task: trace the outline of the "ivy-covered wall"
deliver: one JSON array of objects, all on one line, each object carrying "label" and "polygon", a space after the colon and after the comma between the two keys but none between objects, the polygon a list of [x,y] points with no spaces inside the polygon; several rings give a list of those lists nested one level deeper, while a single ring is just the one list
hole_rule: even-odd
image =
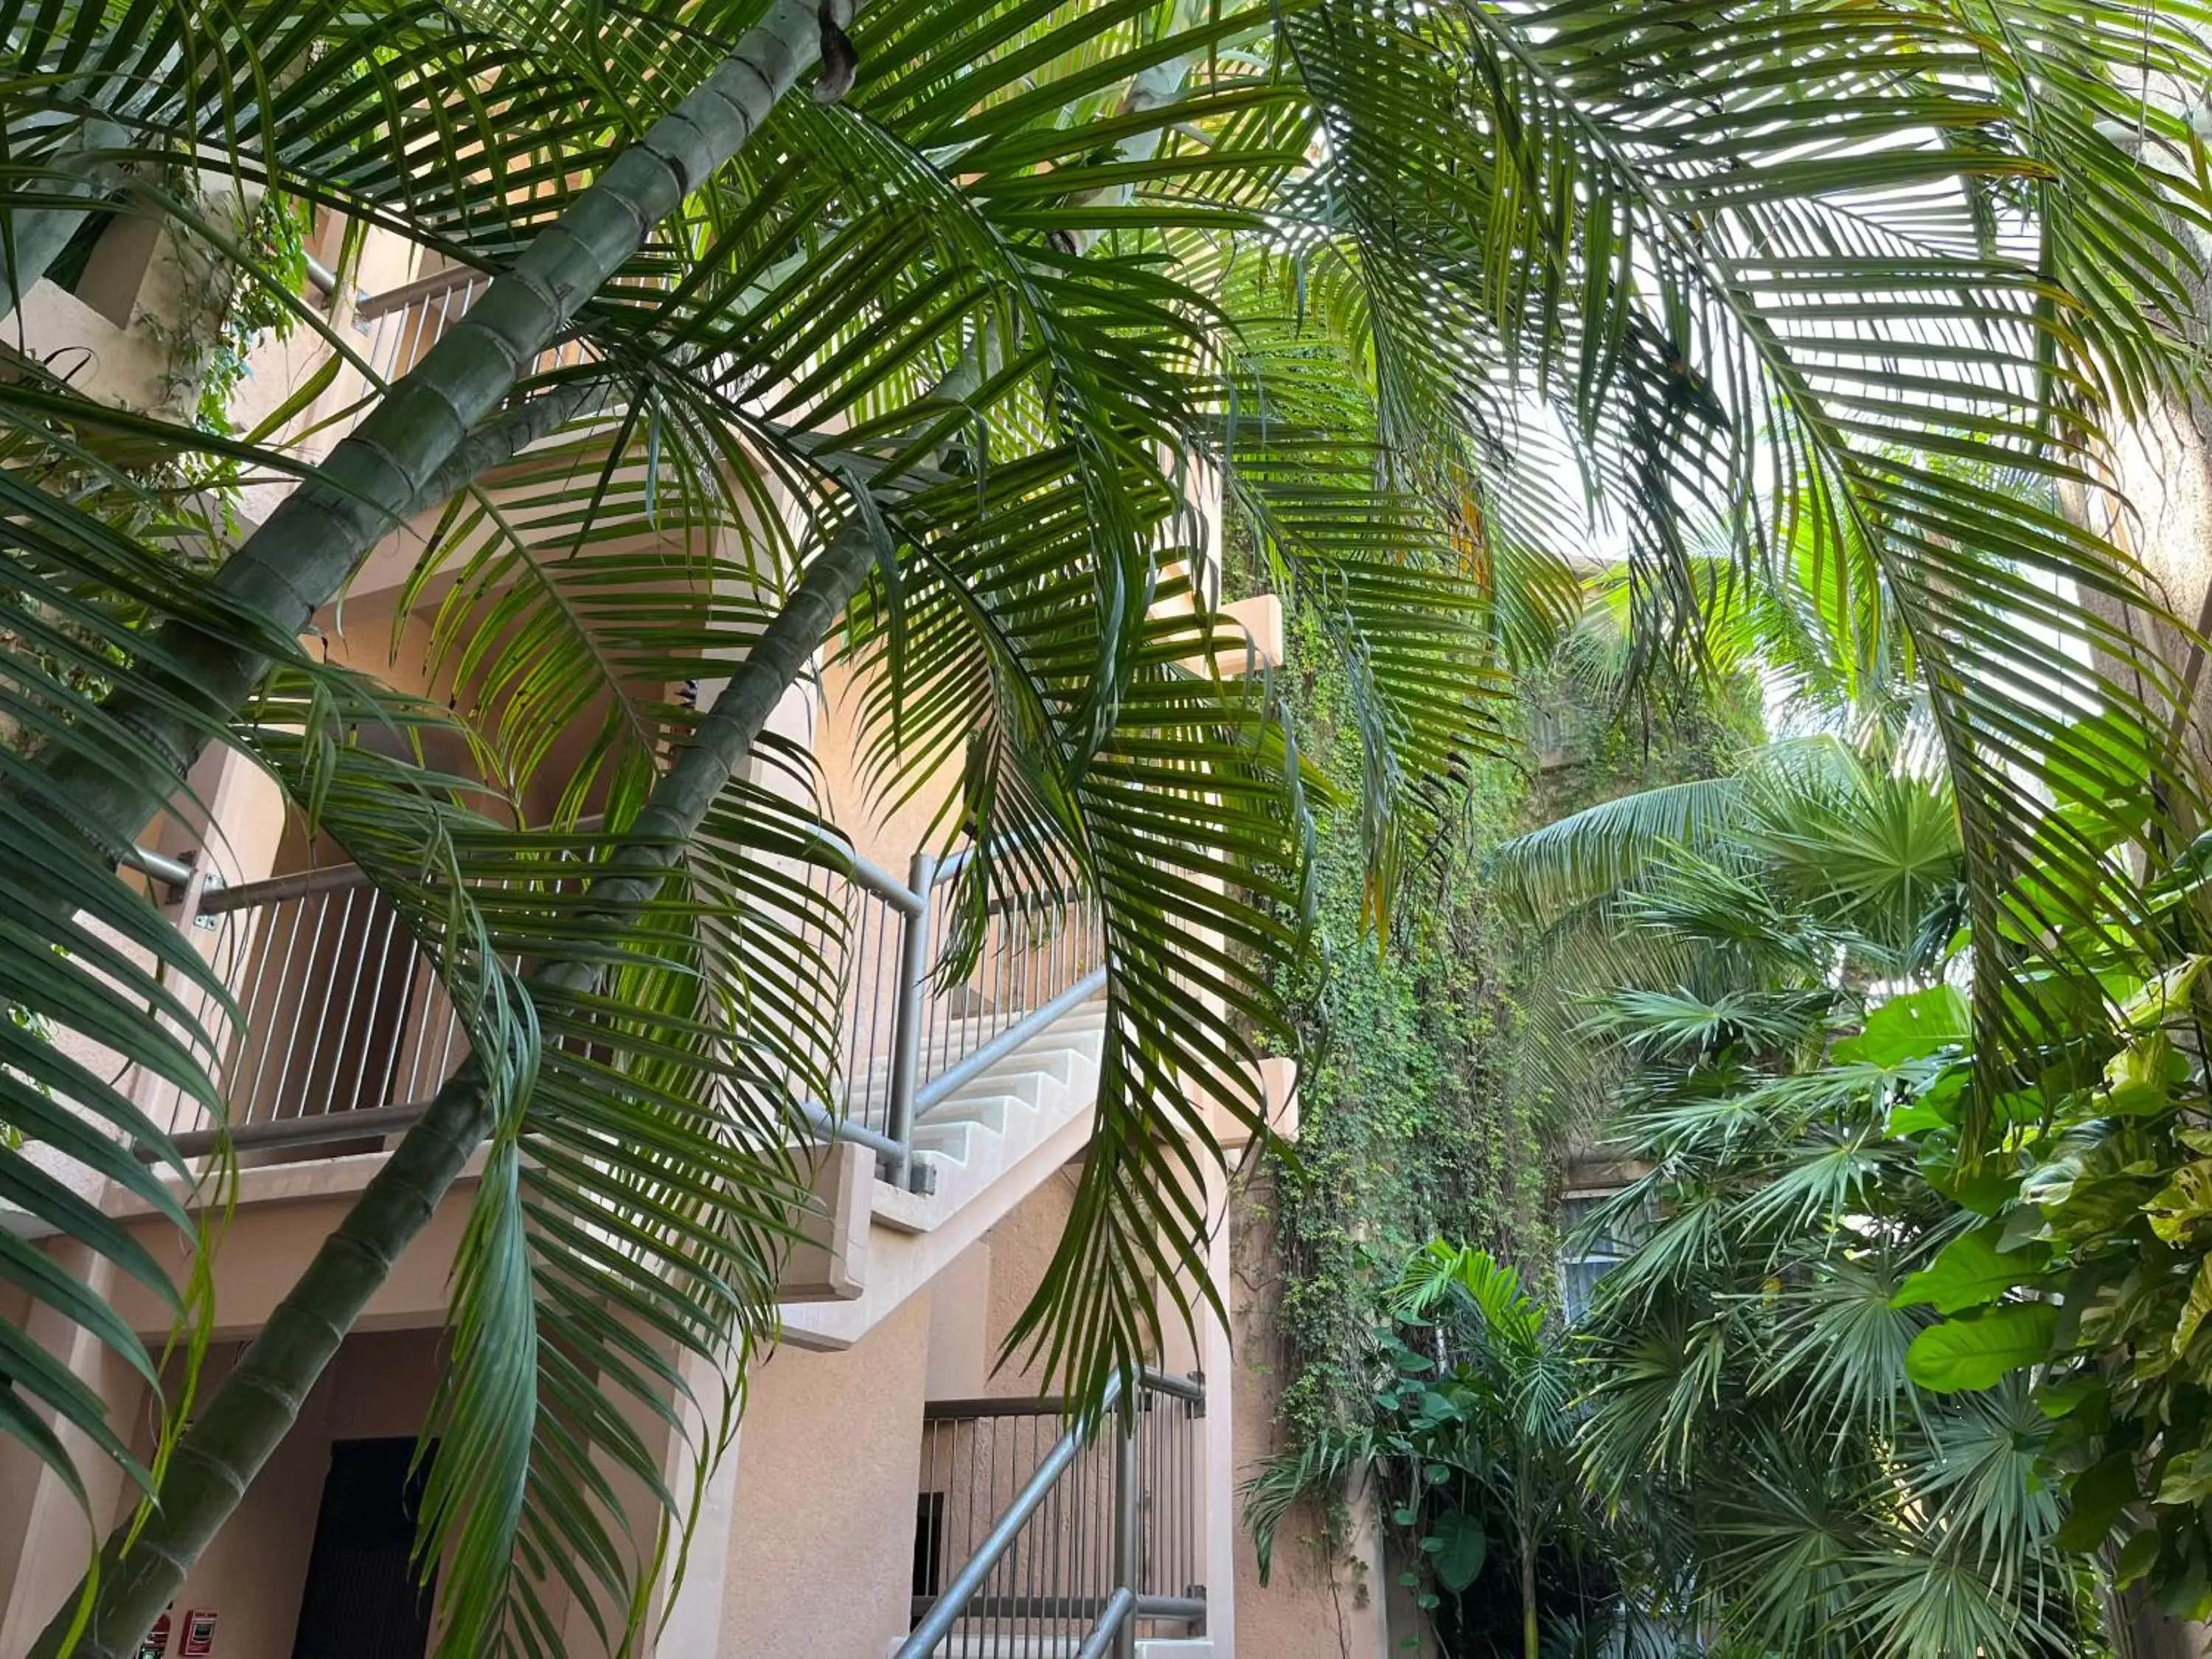
[{"label": "ivy-covered wall", "polygon": [[[1557,1249],[1553,1213],[1570,1137],[1516,1054],[1515,929],[1485,875],[1490,851],[1504,838],[1614,795],[1722,769],[1735,750],[1759,738],[1755,692],[1747,684],[1690,696],[1626,716],[1610,684],[1564,667],[1524,679],[1508,723],[1518,738],[1516,752],[1474,768],[1448,833],[1411,869],[1386,941],[1367,926],[1357,744],[1349,732],[1344,680],[1319,639],[1291,616],[1285,665],[1304,754],[1335,783],[1346,805],[1322,816],[1319,855],[1320,966],[1296,991],[1305,1011],[1298,1143],[1288,1155],[1270,1155],[1240,1193],[1242,1293],[1263,1310],[1267,1352],[1246,1352],[1239,1362],[1271,1370],[1274,1452],[1292,1452],[1369,1401],[1371,1392],[1356,1374],[1375,1325],[1375,1283],[1434,1237],[1480,1246],[1521,1267],[1540,1291],[1553,1276]],[[1348,1603],[1382,1593],[1343,1553],[1358,1548],[1336,1515],[1313,1514],[1307,1543],[1337,1554],[1330,1590],[1340,1623],[1370,1616]],[[1316,1651],[1338,1652],[1341,1629]]]},{"label": "ivy-covered wall", "polygon": [[1513,981],[1517,940],[1484,873],[1488,854],[1502,839],[1613,796],[1723,769],[1733,752],[1760,736],[1752,688],[1730,685],[1623,709],[1608,684],[1592,684],[1565,667],[1524,678],[1509,720],[1517,752],[1474,767],[1448,837],[1411,872],[1387,941],[1376,939],[1364,915],[1365,863],[1358,812],[1358,757],[1346,726],[1343,673],[1295,616],[1288,620],[1287,669],[1304,751],[1337,785],[1346,805],[1322,815],[1319,861],[1321,968],[1297,992],[1305,1012],[1300,1143],[1256,1196],[1277,1238],[1279,1317],[1297,1370],[1283,1389],[1280,1428],[1291,1443],[1340,1407],[1345,1373],[1370,1331],[1370,1280],[1436,1236],[1487,1249],[1542,1284],[1555,1253],[1551,1213],[1564,1133],[1516,1060]]},{"label": "ivy-covered wall", "polygon": [[1273,1207],[1278,1323],[1289,1366],[1279,1409],[1281,1437],[1294,1444],[1342,1407],[1348,1367],[1363,1347],[1370,1324],[1366,1289],[1374,1264],[1397,1261],[1442,1228],[1512,1254],[1541,1230],[1544,1146],[1510,1075],[1510,942],[1481,872],[1484,850],[1516,827],[1528,791],[1524,768],[1500,759],[1477,768],[1449,839],[1407,874],[1410,902],[1400,906],[1387,941],[1376,939],[1364,919],[1365,861],[1356,804],[1359,777],[1355,741],[1346,734],[1342,674],[1294,617],[1289,622],[1288,667],[1306,754],[1340,789],[1347,805],[1323,817],[1319,852],[1319,927],[1324,949],[1317,972],[1297,990],[1304,1010],[1300,1138],[1293,1157],[1275,1160],[1253,1203]]}]

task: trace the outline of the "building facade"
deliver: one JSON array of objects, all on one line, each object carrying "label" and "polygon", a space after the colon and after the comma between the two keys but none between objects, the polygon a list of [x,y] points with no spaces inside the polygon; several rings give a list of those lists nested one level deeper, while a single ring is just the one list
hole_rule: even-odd
[{"label": "building facade", "polygon": [[[1000,1362],[1008,1330],[1050,1260],[1091,1130],[1103,1034],[1103,970],[1093,917],[1079,895],[1048,896],[993,934],[964,984],[933,975],[951,860],[920,857],[926,813],[871,817],[857,770],[853,688],[829,666],[787,696],[775,729],[811,750],[835,822],[854,839],[842,1064],[847,1094],[810,1156],[818,1206],[782,1274],[781,1340],[744,1382],[744,1413],[719,1461],[668,1434],[666,1480],[699,1495],[689,1560],[661,1574],[642,1650],[678,1659],[877,1659],[893,1654],[1369,1655],[1388,1640],[1359,1564],[1318,1541],[1261,1593],[1237,1524],[1237,1473],[1267,1446],[1266,1312],[1231,1273],[1231,1175],[1208,1177],[1208,1272],[1243,1329],[1192,1334],[1094,1437],[1074,1435],[1033,1376]],[[332,845],[307,835],[271,782],[238,754],[210,753],[189,781],[205,819],[152,825],[137,860],[146,890],[217,969],[242,1012],[223,1060],[224,1126],[151,1077],[131,1080],[135,1102],[196,1159],[234,1152],[236,1189],[179,1188],[189,1206],[228,1206],[212,1271],[213,1341],[198,1388],[212,1389],[468,1047],[453,1009],[404,921]],[[416,1659],[434,1618],[410,1565],[420,1433],[442,1368],[451,1270],[474,1189],[465,1177],[371,1303],[234,1518],[195,1566],[149,1652],[240,1659]],[[82,258],[30,289],[0,336],[106,402],[176,412],[190,404],[146,321],[182,304],[181,253],[157,226],[121,216],[88,236]],[[380,376],[400,374],[487,287],[479,272],[423,269],[406,245],[374,233],[343,291],[320,262],[337,257],[335,225],[317,247],[317,296]],[[74,1496],[19,1443],[0,1439],[0,1656],[22,1654],[79,1578],[89,1546]],[[440,593],[408,587],[425,521],[388,537],[317,631],[317,648],[434,700],[456,696],[451,670],[415,644]],[[148,1387],[82,1329],[0,1296],[0,1316],[21,1321],[104,1398],[146,1455],[155,1419]],[[304,334],[257,346],[232,419],[252,428],[312,382],[327,348]],[[52,1239],[64,1270],[88,1276],[157,1353],[173,1316],[155,1295]],[[311,458],[349,428],[366,382],[348,367],[293,421]],[[107,1215],[183,1267],[175,1230],[126,1194],[93,1192]],[[78,1446],[98,1520],[125,1519],[137,1495],[97,1453]],[[1238,617],[1252,652],[1279,653],[1279,619],[1261,606]],[[589,1607],[573,1607],[563,1635],[579,1656],[605,1650]],[[249,525],[272,507],[283,485],[255,484],[240,501]],[[1279,1121],[1290,1127],[1287,1066],[1262,1079]],[[1233,1165],[1243,1149],[1227,1113],[1214,1114]]]}]

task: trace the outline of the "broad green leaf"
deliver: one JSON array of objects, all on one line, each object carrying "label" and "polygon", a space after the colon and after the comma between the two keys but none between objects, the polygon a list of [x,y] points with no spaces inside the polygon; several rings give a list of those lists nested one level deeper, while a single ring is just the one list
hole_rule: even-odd
[{"label": "broad green leaf", "polygon": [[2156,1497],[2161,1505],[2195,1505],[2212,1497],[2212,1447],[2198,1446],[2173,1459],[2166,1466]]},{"label": "broad green leaf", "polygon": [[2011,1372],[2047,1358],[2057,1327],[2059,1310],[2054,1304],[2041,1302],[2013,1304],[1981,1314],[1948,1320],[1922,1331],[1912,1341],[1906,1356],[1906,1372],[1913,1382],[1933,1392],[1945,1394],[1990,1388]]},{"label": "broad green leaf", "polygon": [[2148,750],[2144,726],[2120,711],[2112,710],[2078,723],[2048,750],[2041,772],[2059,803],[2075,810],[2076,820],[2092,827],[2106,846],[2138,833],[2157,807],[2152,792],[2146,787],[2115,793],[2111,781],[2117,776],[2148,777],[2156,762]]},{"label": "broad green leaf", "polygon": [[2108,1387],[2106,1378],[2094,1372],[2083,1372],[2038,1392],[2038,1408],[2048,1418],[2057,1419],[2070,1415],[2092,1400],[2106,1393]]},{"label": "broad green leaf", "polygon": [[1894,1066],[1908,1060],[1923,1059],[1966,1041],[1972,1029],[1971,1012],[1964,994],[1947,983],[1892,998],[1870,1011],[1858,1036],[1836,1045],[1834,1054],[1838,1062],[1862,1062],[1881,1066]]},{"label": "broad green leaf", "polygon": [[2067,1493],[2072,1508],[2055,1538],[2060,1547],[2083,1553],[2100,1547],[2124,1506],[2139,1495],[2133,1456],[2127,1451],[2112,1453],[2068,1482]]},{"label": "broad green leaf", "polygon": [[2172,1352],[2178,1358],[2185,1355],[2191,1343],[2208,1316],[2212,1314],[2212,1255],[2200,1261],[2192,1280],[2185,1307],[2172,1338]]},{"label": "broad green leaf", "polygon": [[1960,1170],[1952,1149],[1932,1141],[1923,1143],[1918,1164],[1931,1187],[1971,1212],[1992,1218],[2000,1214],[2021,1190],[2021,1177],[2005,1159],[1994,1157],[1983,1159],[1971,1169]]},{"label": "broad green leaf", "polygon": [[2160,1540],[2157,1531],[2148,1531],[2136,1534],[2124,1546],[2114,1567],[2113,1580],[2116,1588],[2124,1590],[2142,1579],[2154,1564],[2159,1553]]},{"label": "broad green leaf", "polygon": [[2164,1034],[2154,1031],[2123,1049],[2108,1062],[2104,1072],[2106,1088],[2099,1098],[2103,1109],[2118,1115],[2150,1115],[2164,1110],[2169,1103],[2172,1085],[2186,1076],[2187,1065]]},{"label": "broad green leaf", "polygon": [[2143,1206],[2154,1233],[2169,1243],[2180,1244],[2191,1241],[2200,1225],[2212,1219],[2212,1159],[2200,1159],[2185,1164],[2174,1170],[2167,1184]]},{"label": "broad green leaf", "polygon": [[1431,1564],[1437,1583],[1455,1595],[1463,1593],[1480,1574],[1487,1555],[1487,1537],[1480,1516],[1464,1510],[1454,1510],[1442,1516],[1436,1523],[1437,1547]]},{"label": "broad green leaf", "polygon": [[1954,1127],[1959,1122],[1966,1093],[1971,1085],[1971,1067],[1964,1063],[1946,1068],[1892,1109],[1888,1121],[1889,1133],[1900,1138],[1924,1131]]},{"label": "broad green leaf", "polygon": [[1952,1120],[1934,1108],[1913,1100],[1892,1110],[1887,1120],[1888,1133],[1893,1137],[1903,1139],[1917,1133],[1952,1127]]},{"label": "broad green leaf", "polygon": [[2186,1007],[2191,989],[2212,957],[2194,953],[2146,980],[2139,990],[2129,998],[2121,1009],[2121,1017],[2131,1031],[2152,1032]]},{"label": "broad green leaf", "polygon": [[1927,1268],[1909,1274],[1890,1302],[1895,1309],[1929,1304],[1947,1316],[2002,1298],[2009,1290],[2043,1283],[2042,1271],[2049,1255],[2047,1248],[2037,1244],[2008,1250],[1998,1247],[1999,1228],[1986,1225],[1954,1239],[1941,1251]]}]

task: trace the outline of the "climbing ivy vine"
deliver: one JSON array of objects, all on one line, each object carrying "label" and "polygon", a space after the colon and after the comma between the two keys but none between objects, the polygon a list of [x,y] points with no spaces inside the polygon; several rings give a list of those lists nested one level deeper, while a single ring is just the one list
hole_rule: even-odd
[{"label": "climbing ivy vine", "polygon": [[1317,869],[1322,952],[1297,995],[1304,1016],[1299,1138],[1293,1155],[1273,1158],[1253,1201],[1267,1207],[1276,1243],[1277,1320],[1289,1369],[1280,1403],[1280,1437],[1296,1446],[1336,1423],[1366,1391],[1354,1371],[1372,1332],[1374,1287],[1451,1216],[1457,1235],[1510,1252],[1540,1224],[1541,1142],[1515,1101],[1502,1061],[1512,1012],[1504,976],[1509,951],[1480,871],[1482,849],[1510,828],[1526,787],[1516,767],[1493,761],[1474,769],[1449,838],[1413,877],[1414,901],[1399,906],[1387,941],[1375,939],[1364,917],[1365,861],[1355,801],[1359,781],[1345,704],[1348,691],[1328,653],[1294,616],[1288,623],[1287,664],[1304,753],[1345,794],[1347,806],[1322,814]]},{"label": "climbing ivy vine", "polygon": [[[1280,1350],[1276,1451],[1289,1461],[1364,1426],[1376,1408],[1371,1364],[1380,1301],[1409,1256],[1437,1236],[1457,1239],[1519,1266],[1533,1285],[1547,1290],[1558,1253],[1553,1214],[1566,1144],[1534,1068],[1522,1064],[1513,983],[1520,942],[1485,872],[1490,849],[1505,837],[1607,797],[1717,770],[1722,757],[1759,736],[1755,697],[1746,684],[1685,694],[1651,720],[1625,716],[1617,683],[1565,653],[1559,664],[1523,679],[1515,714],[1519,752],[1471,768],[1448,830],[1413,878],[1384,939],[1375,938],[1364,910],[1365,857],[1356,803],[1359,782],[1342,674],[1295,614],[1287,622],[1285,677],[1304,751],[1348,804],[1320,817],[1318,925],[1323,945],[1305,981],[1292,988],[1304,1012],[1297,1146],[1274,1155],[1247,1191],[1248,1220],[1273,1243],[1250,1271],[1266,1275]],[[1331,1548],[1342,1547],[1342,1492],[1316,1490]]]}]

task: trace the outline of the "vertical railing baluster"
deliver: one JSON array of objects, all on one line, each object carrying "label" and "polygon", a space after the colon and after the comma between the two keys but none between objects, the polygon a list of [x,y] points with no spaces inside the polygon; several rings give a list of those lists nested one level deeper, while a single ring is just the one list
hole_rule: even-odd
[{"label": "vertical railing baluster", "polygon": [[1203,1449],[1200,1409],[1194,1403],[1186,1402],[1183,1408],[1185,1446],[1185,1486],[1184,1506],[1187,1521],[1187,1552],[1186,1582],[1194,1591],[1206,1583],[1204,1553],[1206,1536],[1205,1516],[1203,1513],[1200,1462]]},{"label": "vertical railing baluster", "polygon": [[1143,1471],[1139,1503],[1139,1560],[1135,1577],[1129,1587],[1137,1594],[1158,1593],[1159,1574],[1160,1482],[1158,1419],[1149,1392],[1140,1387],[1136,1392],[1138,1433],[1141,1441]]},{"label": "vertical railing baluster", "polygon": [[286,992],[301,923],[301,900],[281,901],[272,919],[272,933],[280,925],[283,931],[283,949],[259,1033],[260,1042],[252,1073],[250,1095],[245,1103],[245,1121],[258,1120],[281,1019],[289,1010]]},{"label": "vertical railing baluster", "polygon": [[[318,1012],[313,1047],[309,1051],[301,1082],[303,1091],[310,1097],[317,1088],[317,1066],[329,1029],[331,1006],[338,982],[341,963],[335,959],[322,967],[325,987],[321,1006]],[[346,889],[333,951],[333,958],[344,956],[355,896],[359,888]],[[316,1114],[327,1113],[335,1087],[335,1069],[331,1085],[324,1090],[320,1105],[313,1109]],[[311,1115],[309,1097],[304,1097],[296,1116]],[[336,896],[327,893],[322,897],[325,914]],[[349,994],[346,1006],[349,1011],[355,1004]],[[310,972],[315,971],[318,964],[311,963]]]},{"label": "vertical railing baluster", "polygon": [[[1026,1632],[1040,1636],[1042,1632],[1036,1601],[1038,1590],[1036,1570],[1037,1558],[1043,1534],[1034,1525],[1024,1530],[1030,1534],[1015,1591],[1024,1614],[1017,1627],[1017,1635]],[[1027,1455],[1018,1467],[1032,1472],[1042,1464],[1042,1448],[1039,1443],[1039,1417],[1027,1419],[1030,1443]],[[1016,1421],[1016,1439],[1019,1439],[1023,1419]]]},{"label": "vertical railing baluster", "polygon": [[453,1047],[455,1035],[462,1030],[461,1012],[449,994],[444,990],[443,981],[434,980],[434,993],[443,996],[448,1012],[445,1031],[435,1072],[428,1081],[434,1093],[451,1074]]},{"label": "vertical railing baluster", "polygon": [[434,976],[423,993],[420,1018],[416,1018],[413,1007],[417,986],[422,983],[426,962],[418,947],[410,951],[405,987],[398,1006],[403,1030],[402,1039],[410,1051],[407,1084],[400,1103],[414,1103],[418,1098],[419,1073],[430,1036],[429,1024],[437,995],[437,982]]},{"label": "vertical railing baluster", "polygon": [[[233,1047],[234,1059],[225,1080],[226,1127],[251,1118],[260,1068],[258,1063],[248,1066],[247,1056],[255,1036],[259,1036],[266,1044],[267,1032],[259,1012],[270,962],[275,954],[275,924],[278,915],[275,913],[248,920],[254,954],[253,986],[249,994],[240,1001],[240,1024]],[[232,926],[236,927],[244,911],[231,911]]]},{"label": "vertical railing baluster", "polygon": [[[396,1048],[390,1065],[384,1065],[376,1052],[377,1018],[383,1003],[386,967],[400,920],[398,908],[380,898],[371,903],[372,920],[380,909],[384,917],[383,941],[378,950],[368,1008],[362,1018],[360,1060],[362,1084],[356,1090],[355,1106],[373,1108],[385,1105],[396,1068]],[[372,1068],[381,1066],[383,1073],[380,1077]]]},{"label": "vertical railing baluster", "polygon": [[[996,1513],[1000,1507],[996,1479],[1000,1445],[999,1425],[1002,1419],[993,1418],[985,1420],[989,1424],[988,1472],[985,1486],[988,1504],[986,1513]],[[989,1607],[998,1599],[993,1594],[993,1584],[1004,1585],[1006,1562],[1003,1558],[994,1567],[990,1578],[982,1588]],[[1002,1623],[994,1607],[990,1623],[1001,1627],[995,1633],[1003,1633]]]},{"label": "vertical railing baluster", "polygon": [[[1112,1589],[1138,1589],[1139,1544],[1138,1532],[1141,1470],[1135,1413],[1142,1398],[1141,1389],[1130,1389],[1124,1391],[1119,1405],[1119,1422],[1109,1425],[1120,1432],[1115,1495],[1115,1527]],[[1113,1644],[1115,1659],[1135,1659],[1136,1620],[1126,1620]]]},{"label": "vertical railing baluster", "polygon": [[[270,1119],[272,1122],[287,1115],[283,1110],[285,1089],[298,1047],[306,1014],[306,996],[289,997],[289,955],[286,983],[280,990],[291,1000],[293,1012],[291,1031],[270,1104]],[[313,902],[315,907],[315,929],[304,971],[311,975],[315,971],[315,962],[319,954],[322,933],[329,907],[327,893],[318,893],[301,903]]]},{"label": "vertical railing baluster", "polygon": [[[872,1127],[888,1128],[891,1106],[890,1077],[877,1057],[884,1048],[884,993],[887,976],[891,979],[896,1000],[897,965],[890,961],[890,937],[893,921],[892,907],[878,900],[868,900],[874,921],[874,937],[870,956],[870,981],[867,1001],[868,1041],[859,1075],[865,1079],[863,1097],[867,1103],[866,1121]],[[897,1018],[895,1006],[891,1019]],[[876,1099],[880,1088],[883,1098]]]}]

